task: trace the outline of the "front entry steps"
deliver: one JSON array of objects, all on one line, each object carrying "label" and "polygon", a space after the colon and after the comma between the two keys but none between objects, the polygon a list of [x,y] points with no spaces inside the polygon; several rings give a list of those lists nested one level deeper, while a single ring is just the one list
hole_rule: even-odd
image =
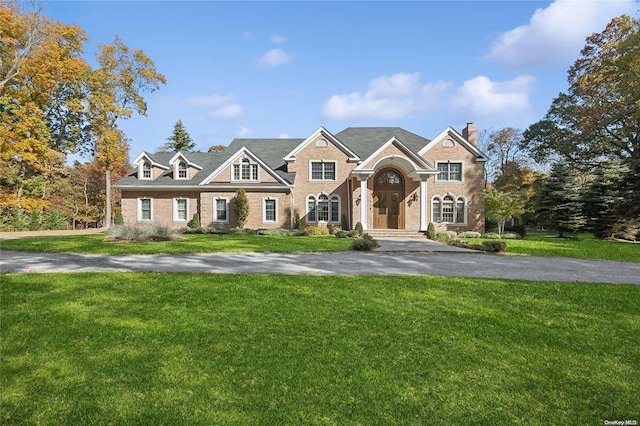
[{"label": "front entry steps", "polygon": [[418,231],[405,229],[372,229],[364,231],[374,238],[425,238],[425,232]]}]

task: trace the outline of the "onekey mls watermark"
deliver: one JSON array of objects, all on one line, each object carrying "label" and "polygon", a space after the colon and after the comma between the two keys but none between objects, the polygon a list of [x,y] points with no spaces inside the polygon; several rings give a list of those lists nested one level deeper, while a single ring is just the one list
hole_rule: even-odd
[{"label": "onekey mls watermark", "polygon": [[636,420],[632,420],[626,419],[628,420],[604,420],[604,425],[611,426],[638,426],[638,421]]}]

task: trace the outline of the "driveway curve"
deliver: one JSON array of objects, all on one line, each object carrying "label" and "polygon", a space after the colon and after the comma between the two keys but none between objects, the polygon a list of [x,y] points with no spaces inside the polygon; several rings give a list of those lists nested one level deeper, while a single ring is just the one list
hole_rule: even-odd
[{"label": "driveway curve", "polygon": [[423,275],[465,277],[520,279],[525,280],[633,284],[640,285],[640,263],[525,256],[508,256],[461,252],[367,252],[289,253],[227,253],[205,254],[139,255],[118,255],[108,256],[79,254],[0,251],[0,271],[4,273],[102,272],[168,272],[236,274],[336,275]]}]

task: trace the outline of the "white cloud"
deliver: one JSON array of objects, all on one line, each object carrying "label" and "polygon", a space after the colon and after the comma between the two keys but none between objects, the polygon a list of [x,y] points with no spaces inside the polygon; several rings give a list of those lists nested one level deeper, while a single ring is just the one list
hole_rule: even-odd
[{"label": "white cloud", "polygon": [[246,127],[242,127],[236,134],[236,136],[241,138],[245,138],[251,135],[252,134],[252,130]]},{"label": "white cloud", "polygon": [[288,139],[289,137],[289,135],[285,133],[282,133],[278,135],[278,138],[283,139]]},{"label": "white cloud", "polygon": [[186,100],[187,105],[205,109],[207,110],[205,117],[224,120],[232,120],[241,117],[244,113],[244,109],[240,104],[236,103],[233,94],[224,95],[214,94],[209,96],[194,96]]},{"label": "white cloud", "polygon": [[290,55],[285,52],[281,49],[272,49],[264,54],[263,56],[258,59],[259,65],[266,67],[273,67],[284,64],[288,63],[291,59]]},{"label": "white cloud", "polygon": [[494,42],[490,52],[486,55],[485,59],[515,66],[539,65],[553,63],[568,65],[576,59],[585,42],[585,38],[595,32],[601,32],[612,18],[625,13],[633,15],[635,10],[639,7],[640,2],[632,0],[604,1],[557,0],[546,8],[535,11],[528,24],[517,27],[500,35]]},{"label": "white cloud", "polygon": [[503,82],[495,82],[484,76],[475,77],[466,81],[459,87],[450,82],[421,83],[419,73],[400,73],[389,76],[383,76],[372,80],[366,93],[354,92],[347,94],[334,95],[325,102],[321,113],[324,117],[334,119],[399,119],[421,115],[429,111],[438,111],[458,114],[468,119],[484,118],[489,120],[493,118],[525,116],[531,113],[532,107],[529,96],[535,80],[532,76],[525,75]]},{"label": "white cloud", "polygon": [[286,42],[287,40],[287,38],[283,36],[277,35],[273,35],[270,39],[271,43],[276,44],[282,44]]},{"label": "white cloud", "polygon": [[532,107],[529,97],[535,79],[529,75],[522,75],[512,80],[501,82],[495,82],[484,76],[479,76],[464,82],[462,86],[456,89],[455,93],[451,96],[450,105],[453,109],[466,111],[475,117],[508,116],[529,112]]}]

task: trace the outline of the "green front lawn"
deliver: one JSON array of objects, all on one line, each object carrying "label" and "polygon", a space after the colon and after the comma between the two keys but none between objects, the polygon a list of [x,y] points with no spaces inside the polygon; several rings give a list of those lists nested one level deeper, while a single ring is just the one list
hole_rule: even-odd
[{"label": "green front lawn", "polygon": [[0,424],[26,424],[432,424],[603,424],[604,419],[639,419],[640,295],[639,286],[556,283],[426,277],[231,276],[203,274],[85,274],[0,275],[2,295],[0,331]]},{"label": "green front lawn", "polygon": [[294,237],[290,236],[224,235],[183,235],[187,240],[181,241],[138,243],[104,242],[105,235],[87,235],[25,238],[1,241],[0,248],[4,250],[80,253],[109,255],[120,254],[157,254],[190,253],[237,252],[305,252],[350,250],[352,239],[339,239],[333,236]]},{"label": "green front lawn", "polygon": [[597,239],[590,234],[573,234],[563,239],[556,238],[556,234],[551,232],[529,231],[525,240],[500,240],[478,239],[463,239],[463,241],[476,244],[486,241],[504,241],[507,245],[509,254],[555,257],[564,257],[607,260],[640,262],[640,243],[636,243]]}]

